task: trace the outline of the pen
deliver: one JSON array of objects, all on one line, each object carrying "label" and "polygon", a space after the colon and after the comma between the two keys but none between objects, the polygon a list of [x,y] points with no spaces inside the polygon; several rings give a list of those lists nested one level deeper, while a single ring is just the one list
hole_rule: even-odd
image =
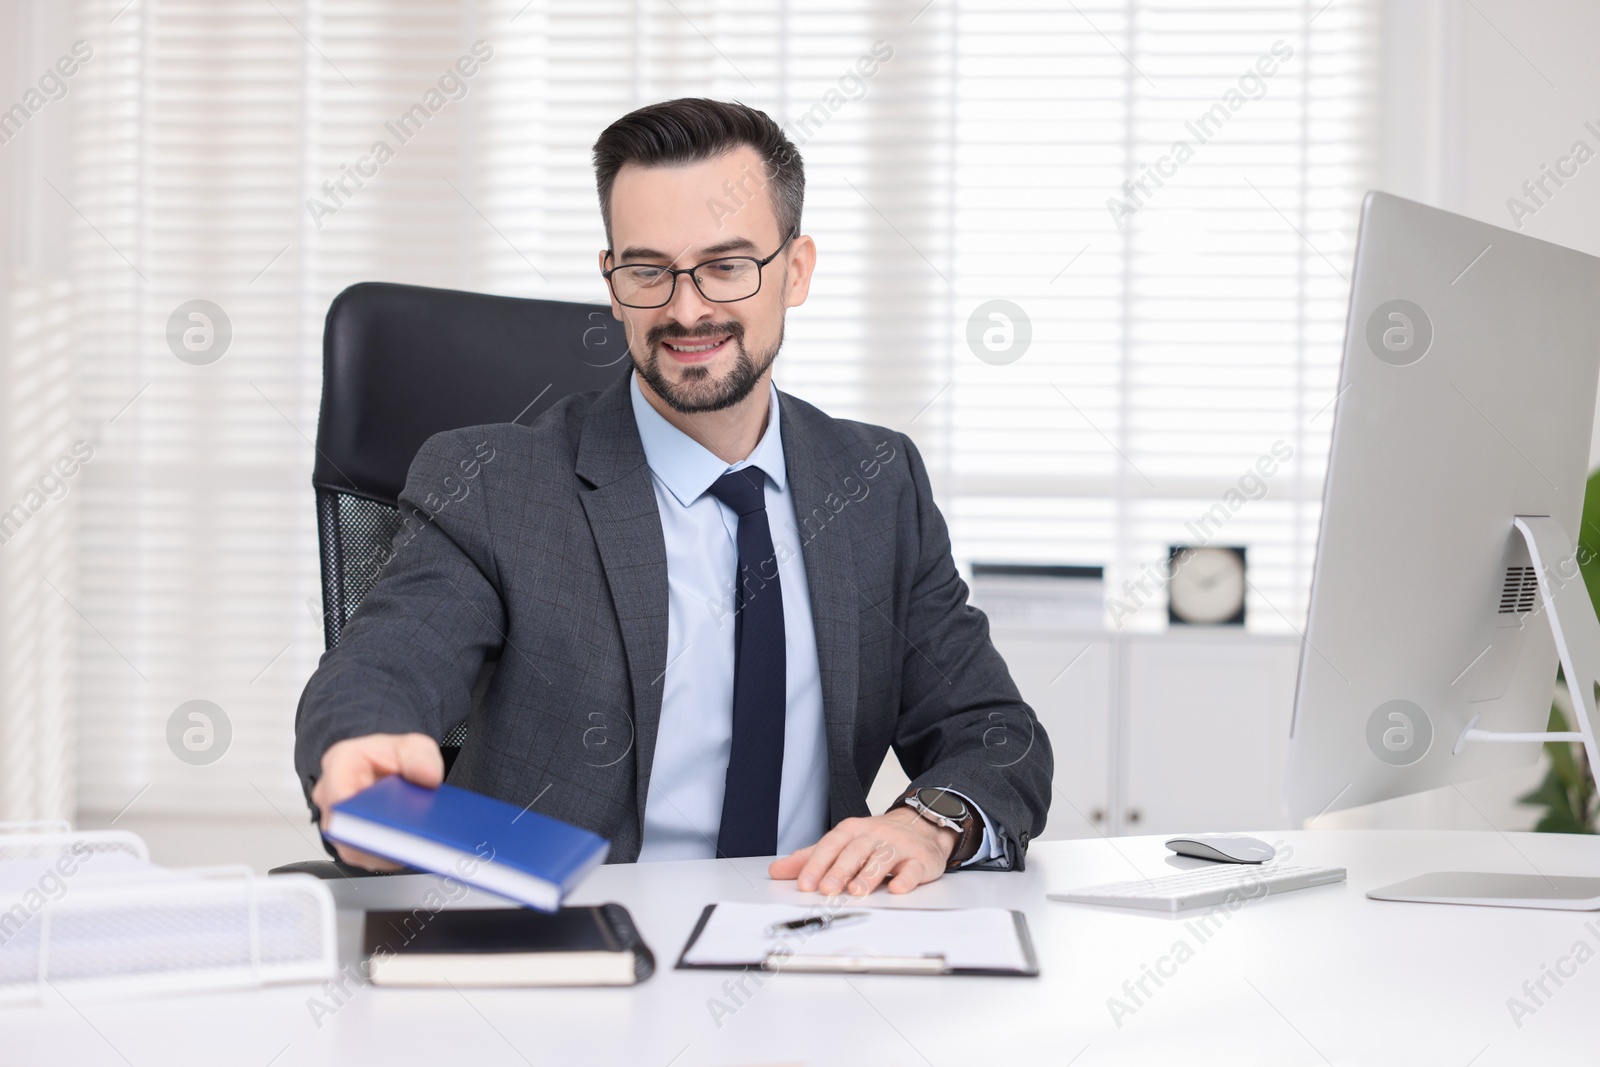
[{"label": "pen", "polygon": [[807,917],[769,925],[766,930],[769,935],[793,932],[809,928],[824,929],[837,925],[863,920],[869,917],[867,912],[859,911],[857,912],[846,912],[833,915],[826,914]]}]

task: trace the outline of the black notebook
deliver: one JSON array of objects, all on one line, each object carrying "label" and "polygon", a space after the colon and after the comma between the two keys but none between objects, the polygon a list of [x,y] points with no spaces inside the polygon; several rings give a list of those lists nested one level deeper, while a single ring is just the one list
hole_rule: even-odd
[{"label": "black notebook", "polygon": [[364,948],[369,960],[369,977],[374,984],[392,986],[538,986],[631,985],[648,978],[654,969],[654,957],[637,933],[626,907],[615,902],[596,906],[565,907],[551,914],[523,908],[429,911],[371,911],[366,914]]}]

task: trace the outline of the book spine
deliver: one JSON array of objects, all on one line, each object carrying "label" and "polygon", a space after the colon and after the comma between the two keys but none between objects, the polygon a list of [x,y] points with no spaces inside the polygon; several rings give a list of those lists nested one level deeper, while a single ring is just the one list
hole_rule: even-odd
[{"label": "book spine", "polygon": [[635,962],[635,983],[642,982],[653,974],[655,967],[654,955],[640,936],[625,906],[614,902],[609,902],[600,906],[600,912],[609,936],[613,937],[618,947],[633,951]]}]

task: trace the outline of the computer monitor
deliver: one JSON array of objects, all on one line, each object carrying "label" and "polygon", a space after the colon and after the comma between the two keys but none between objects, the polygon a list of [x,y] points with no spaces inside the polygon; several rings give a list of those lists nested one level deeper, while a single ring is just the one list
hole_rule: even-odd
[{"label": "computer monitor", "polygon": [[[1545,739],[1582,741],[1598,771],[1596,692],[1600,679],[1600,627],[1579,570],[1576,550],[1600,373],[1600,258],[1375,191],[1363,203],[1314,569],[1291,730],[1286,798],[1293,819],[1449,785],[1534,762]],[[1388,899],[1600,908],[1600,879],[1547,879],[1514,885],[1476,875],[1432,876],[1370,895]],[[1546,733],[1559,656],[1578,721],[1567,734]]]}]

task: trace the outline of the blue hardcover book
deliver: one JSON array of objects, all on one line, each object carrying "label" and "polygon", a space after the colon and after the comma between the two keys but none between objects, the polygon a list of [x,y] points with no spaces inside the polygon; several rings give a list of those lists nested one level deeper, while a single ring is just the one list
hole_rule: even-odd
[{"label": "blue hardcover book", "polygon": [[403,864],[444,875],[546,912],[557,911],[567,893],[608,856],[609,841],[586,830],[447,783],[431,790],[392,775],[332,807],[327,838]]}]

